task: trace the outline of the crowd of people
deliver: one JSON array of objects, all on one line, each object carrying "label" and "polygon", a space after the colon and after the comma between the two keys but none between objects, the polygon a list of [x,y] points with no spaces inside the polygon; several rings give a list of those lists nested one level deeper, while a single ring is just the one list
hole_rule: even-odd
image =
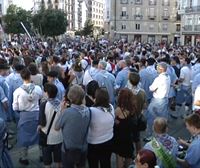
[{"label": "crowd of people", "polygon": [[[116,153],[116,168],[130,168],[134,163],[136,168],[152,168],[156,166],[174,168],[178,167],[189,168],[200,168],[200,157],[199,153],[200,143],[200,47],[167,45],[163,43],[159,44],[152,44],[135,42],[129,43],[122,41],[115,42],[103,41],[94,41],[90,39],[82,39],[78,41],[72,40],[42,42],[41,40],[35,40],[34,47],[25,42],[21,44],[9,43],[1,48],[0,59],[0,125],[3,125],[0,129],[0,167],[13,167],[5,142],[8,136],[12,136],[13,130],[8,129],[11,122],[17,123],[17,146],[20,150],[19,162],[23,165],[29,165],[28,150],[31,145],[39,144],[40,158],[46,168],[50,168],[54,163],[54,167],[75,168],[73,167],[84,168],[88,162],[89,168],[111,168],[111,155]],[[190,143],[182,139],[177,140],[167,133],[170,117],[175,123],[178,118],[184,119],[186,127],[193,137]],[[180,144],[186,149],[186,155],[182,158],[177,157]],[[141,144],[140,131],[145,131],[144,146]],[[47,136],[45,145],[38,142],[42,137],[42,133]],[[146,123],[147,129],[140,128],[140,122]]]}]

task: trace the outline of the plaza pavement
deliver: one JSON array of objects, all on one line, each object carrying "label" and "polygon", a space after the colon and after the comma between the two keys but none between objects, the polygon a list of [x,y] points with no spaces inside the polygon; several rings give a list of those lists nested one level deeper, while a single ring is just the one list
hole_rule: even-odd
[{"label": "plaza pavement", "polygon": [[[29,161],[30,164],[28,166],[24,166],[22,165],[18,162],[20,155],[19,150],[16,146],[16,138],[15,138],[11,140],[10,139],[10,143],[14,145],[14,148],[10,150],[10,154],[12,158],[14,165],[15,168],[42,168],[42,164],[39,160],[39,149],[37,145],[30,148],[29,151],[28,155]],[[182,118],[174,119],[170,118],[169,121],[168,128],[169,126],[169,134],[175,137],[176,138],[181,137],[187,139],[189,139],[190,135],[187,130],[186,131],[185,125]],[[112,159],[112,168],[115,168],[115,157],[113,154]],[[11,128],[16,130],[16,126],[13,124],[11,124]],[[144,135],[144,133],[142,133],[142,138],[140,139],[143,139]]]}]

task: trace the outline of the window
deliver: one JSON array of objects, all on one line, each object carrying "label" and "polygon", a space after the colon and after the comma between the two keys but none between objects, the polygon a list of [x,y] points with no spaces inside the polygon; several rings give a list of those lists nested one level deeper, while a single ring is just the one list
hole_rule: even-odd
[{"label": "window", "polygon": [[135,28],[136,30],[140,30],[140,24],[135,24]]},{"label": "window", "polygon": [[162,5],[165,6],[169,6],[170,3],[169,0],[163,0]]},{"label": "window", "polygon": [[135,10],[135,15],[141,15],[141,7],[136,7]]},{"label": "window", "polygon": [[149,17],[150,19],[154,19],[155,17],[155,8],[151,7],[150,9],[149,7]]},{"label": "window", "polygon": [[122,30],[125,30],[126,29],[126,25],[124,24],[122,24]]},{"label": "window", "polygon": [[156,0],[149,0],[149,5],[156,5]]},{"label": "window", "polygon": [[167,31],[168,29],[168,24],[167,23],[163,23],[162,29],[163,31]]},{"label": "window", "polygon": [[121,4],[128,4],[128,0],[121,0]]},{"label": "window", "polygon": [[149,30],[154,30],[154,25],[152,24],[149,25]]},{"label": "window", "polygon": [[176,26],[176,31],[179,32],[180,32],[181,26],[182,25],[178,24]]},{"label": "window", "polygon": [[122,7],[121,17],[122,15],[122,17],[127,16],[127,8],[126,7]]},{"label": "window", "polygon": [[163,19],[166,20],[169,18],[169,11],[166,7],[163,11]]}]

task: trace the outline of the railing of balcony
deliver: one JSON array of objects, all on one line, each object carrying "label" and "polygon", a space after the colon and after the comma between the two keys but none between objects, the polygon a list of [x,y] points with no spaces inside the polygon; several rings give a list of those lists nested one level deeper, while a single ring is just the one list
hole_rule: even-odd
[{"label": "railing of balcony", "polygon": [[200,6],[195,6],[193,7],[186,7],[185,9],[185,13],[198,12],[200,12]]},{"label": "railing of balcony", "polygon": [[130,17],[127,15],[120,15],[120,19],[128,19]]},{"label": "railing of balcony", "polygon": [[200,31],[200,25],[194,25],[194,31]]},{"label": "railing of balcony", "polygon": [[137,14],[133,16],[135,17],[134,18],[137,20],[141,20],[143,17],[143,15]]},{"label": "railing of balcony", "polygon": [[186,25],[182,28],[186,31],[192,31],[192,25]]},{"label": "railing of balcony", "polygon": [[168,15],[164,16],[162,16],[163,21],[164,20],[168,20],[170,16]]}]

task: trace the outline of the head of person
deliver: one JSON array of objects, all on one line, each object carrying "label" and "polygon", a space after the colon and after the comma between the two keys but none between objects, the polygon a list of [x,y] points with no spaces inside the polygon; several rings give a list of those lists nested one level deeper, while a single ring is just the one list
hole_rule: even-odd
[{"label": "head of person", "polygon": [[47,74],[47,78],[48,82],[53,83],[54,81],[58,76],[58,72],[56,71],[51,71]]},{"label": "head of person", "polygon": [[154,168],[156,165],[156,155],[154,154],[155,153],[147,149],[143,149],[139,151],[135,160],[136,168]]},{"label": "head of person", "polygon": [[84,91],[81,86],[77,85],[73,85],[72,88],[71,86],[68,92],[67,97],[71,104],[80,105],[83,103],[85,94]]},{"label": "head of person", "polygon": [[119,92],[117,103],[117,106],[121,108],[120,109],[129,111],[130,115],[133,115],[136,111],[136,100],[134,96],[134,95],[130,89],[126,88],[122,89]]},{"label": "head of person", "polygon": [[200,115],[196,113],[195,113],[193,114],[192,114],[185,118],[186,127],[191,134],[194,135],[200,134]]},{"label": "head of person", "polygon": [[153,125],[153,129],[156,134],[165,134],[167,131],[168,125],[167,124],[167,120],[166,119],[161,117],[157,117],[154,121]]},{"label": "head of person", "polygon": [[30,63],[28,67],[29,71],[30,71],[31,75],[35,75],[39,73],[37,66],[35,63]]},{"label": "head of person", "polygon": [[25,66],[19,63],[18,63],[14,65],[14,68],[16,72],[20,73],[25,67]]},{"label": "head of person", "polygon": [[167,70],[168,65],[164,62],[160,62],[159,64],[158,62],[157,68],[157,72],[160,74],[166,72]]},{"label": "head of person", "polygon": [[99,63],[99,59],[96,58],[92,60],[92,66],[97,68]]},{"label": "head of person", "polygon": [[156,62],[154,58],[150,57],[151,58],[148,58],[146,62],[147,62],[147,66],[151,66],[155,64],[155,62]]},{"label": "head of person", "polygon": [[90,81],[86,87],[87,93],[87,94],[93,98],[94,100],[96,91],[98,88],[99,90],[99,86],[97,81],[93,80],[91,81]]},{"label": "head of person", "polygon": [[120,69],[122,69],[126,67],[127,67],[126,62],[125,60],[120,60],[118,63]]},{"label": "head of person", "polygon": [[28,68],[24,68],[20,73],[21,76],[24,81],[31,81],[31,74]]},{"label": "head of person", "polygon": [[110,107],[109,100],[109,96],[108,92],[106,88],[98,88],[95,93],[95,106],[98,107],[103,107],[108,108]]},{"label": "head of person", "polygon": [[0,75],[3,76],[7,76],[8,74],[9,68],[10,68],[6,60],[2,58],[0,58]]},{"label": "head of person", "polygon": [[58,90],[56,86],[54,84],[50,83],[46,83],[44,86],[44,92],[47,94],[48,98],[52,98],[52,99],[56,98]]},{"label": "head of person", "polygon": [[139,84],[140,78],[139,74],[136,72],[130,72],[129,75],[129,79],[130,83],[134,86],[137,86]]},{"label": "head of person", "polygon": [[180,63],[182,66],[190,64],[191,61],[189,57],[186,57],[188,56],[184,53],[180,54],[179,57]]},{"label": "head of person", "polygon": [[106,61],[102,61],[104,60],[100,61],[98,65],[98,69],[103,70],[105,70],[107,65]]}]

